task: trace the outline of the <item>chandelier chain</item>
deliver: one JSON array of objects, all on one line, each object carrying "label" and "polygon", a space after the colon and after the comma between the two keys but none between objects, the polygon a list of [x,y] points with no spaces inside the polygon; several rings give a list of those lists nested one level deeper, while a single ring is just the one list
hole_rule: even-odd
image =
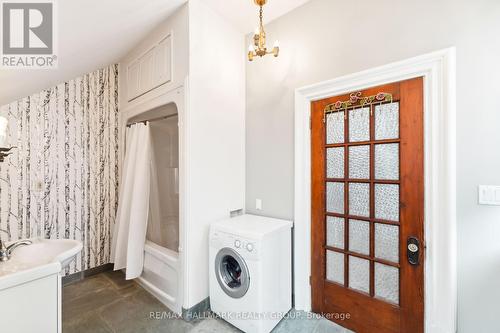
[{"label": "chandelier chain", "polygon": [[260,9],[260,16],[259,14],[260,20],[260,24],[261,28],[263,25],[263,7],[261,4]]}]

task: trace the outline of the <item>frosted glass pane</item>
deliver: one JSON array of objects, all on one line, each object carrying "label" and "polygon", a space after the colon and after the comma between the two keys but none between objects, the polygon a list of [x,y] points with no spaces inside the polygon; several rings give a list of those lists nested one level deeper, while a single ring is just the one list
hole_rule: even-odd
[{"label": "frosted glass pane", "polygon": [[357,108],[349,111],[349,138],[350,142],[369,141],[370,137],[370,108]]},{"label": "frosted glass pane", "polygon": [[375,297],[384,300],[397,304],[399,303],[399,272],[398,268],[378,263],[375,263],[375,273],[374,271],[375,279]]},{"label": "frosted glass pane", "polygon": [[344,178],[344,149],[342,146],[337,148],[327,148],[327,178]]},{"label": "frosted glass pane", "polygon": [[360,183],[349,183],[349,214],[356,216],[369,217],[370,213],[369,208],[369,196],[370,198],[369,189],[370,184]]},{"label": "frosted glass pane", "polygon": [[369,179],[370,175],[370,146],[350,146],[349,149],[349,177],[352,179]]},{"label": "frosted glass pane", "polygon": [[364,259],[358,258],[353,256],[349,256],[349,287],[358,290],[369,293],[369,282],[370,276],[369,271],[370,273],[369,261]]},{"label": "frosted glass pane", "polygon": [[335,213],[344,214],[344,183],[327,182],[327,186],[326,205],[328,212]]},{"label": "frosted glass pane", "polygon": [[370,227],[369,222],[357,220],[349,220],[349,251],[350,251],[362,254],[369,255],[370,247]]},{"label": "frosted glass pane", "polygon": [[395,139],[399,137],[399,102],[392,103],[375,106],[375,140],[390,139]]},{"label": "frosted glass pane", "polygon": [[344,254],[339,253],[327,250],[326,259],[326,276],[327,280],[328,280],[342,284],[344,284]]},{"label": "frosted glass pane", "polygon": [[338,143],[344,143],[345,140],[344,135],[344,112],[336,112],[327,114],[326,119],[326,137],[327,135],[326,142],[327,144]]},{"label": "frosted glass pane", "polygon": [[399,262],[399,226],[389,225],[375,223],[375,257],[383,259],[397,263]]},{"label": "frosted glass pane", "polygon": [[375,184],[375,218],[379,219],[395,221],[399,221],[399,185],[387,184]]},{"label": "frosted glass pane", "polygon": [[393,144],[383,144],[375,145],[375,178],[385,180],[399,180],[399,143]]},{"label": "frosted glass pane", "polygon": [[344,249],[344,219],[342,218],[327,216],[327,245],[330,246],[342,249]]}]

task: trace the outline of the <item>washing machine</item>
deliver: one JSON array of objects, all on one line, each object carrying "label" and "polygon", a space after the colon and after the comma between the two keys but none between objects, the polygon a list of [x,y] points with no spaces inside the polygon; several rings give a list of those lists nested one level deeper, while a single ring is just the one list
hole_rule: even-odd
[{"label": "washing machine", "polygon": [[292,287],[291,264],[291,234],[292,222],[283,220],[252,215],[243,215],[211,224],[209,237],[209,269],[210,303],[212,311],[228,322],[243,331],[249,333],[266,333],[271,331],[288,312],[291,308]]}]

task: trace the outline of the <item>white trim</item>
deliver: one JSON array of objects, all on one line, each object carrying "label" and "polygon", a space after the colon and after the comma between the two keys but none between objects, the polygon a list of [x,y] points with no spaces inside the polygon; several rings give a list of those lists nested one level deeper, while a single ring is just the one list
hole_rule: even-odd
[{"label": "white trim", "polygon": [[311,289],[309,282],[311,261],[310,242],[311,190],[310,137],[309,122],[311,101],[325,98],[392,82],[396,82],[417,77],[424,77],[425,179],[425,236],[427,245],[425,263],[425,333],[449,333],[456,332],[457,284],[456,261],[456,146],[455,119],[456,107],[455,48],[449,48],[435,52],[301,88],[295,90],[295,192],[294,215],[295,219],[294,238],[294,278],[295,307],[300,310],[311,311]]},{"label": "white trim", "polygon": [[189,270],[187,263],[190,257],[189,248],[189,239],[191,224],[190,208],[191,206],[191,184],[190,177],[191,173],[190,150],[191,145],[190,140],[191,125],[190,116],[190,105],[189,101],[190,95],[190,89],[189,76],[186,76],[184,83],[184,113],[179,125],[179,130],[184,129],[180,132],[180,138],[183,142],[179,162],[184,173],[180,175],[180,182],[182,182],[184,191],[180,193],[180,211],[183,215],[182,224],[182,228],[179,232],[183,245],[179,247],[179,252],[182,253],[181,261],[180,265],[182,274],[182,286],[179,286],[179,289],[183,290],[183,308],[189,308],[188,300],[190,299],[189,278],[192,274]]},{"label": "white trim", "polygon": [[57,301],[58,305],[57,314],[58,319],[57,328],[57,333],[62,333],[62,283],[62,269],[57,275],[57,294],[58,292]]}]

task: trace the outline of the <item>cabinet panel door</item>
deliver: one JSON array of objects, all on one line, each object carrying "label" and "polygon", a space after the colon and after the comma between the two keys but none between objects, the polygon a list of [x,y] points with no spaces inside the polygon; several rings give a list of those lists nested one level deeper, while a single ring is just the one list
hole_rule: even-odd
[{"label": "cabinet panel door", "polygon": [[29,333],[38,332],[58,333],[58,318],[60,314],[58,312],[58,274],[52,275],[9,288],[0,291],[0,304],[1,332]]},{"label": "cabinet panel door", "polygon": [[168,36],[157,45],[155,49],[155,59],[154,82],[154,86],[156,87],[168,82],[172,80],[172,70],[171,66],[172,62],[172,47],[171,38],[172,37]]},{"label": "cabinet panel door", "polygon": [[153,87],[153,82],[154,60],[155,50],[156,49],[152,48],[143,56],[139,59],[140,65],[140,81],[139,79],[140,85],[140,95],[152,89]]},{"label": "cabinet panel door", "polygon": [[127,71],[128,95],[128,99],[129,101],[133,99],[138,96],[139,96],[140,92],[139,87],[139,76],[140,70],[139,61],[133,61],[128,67]]}]

